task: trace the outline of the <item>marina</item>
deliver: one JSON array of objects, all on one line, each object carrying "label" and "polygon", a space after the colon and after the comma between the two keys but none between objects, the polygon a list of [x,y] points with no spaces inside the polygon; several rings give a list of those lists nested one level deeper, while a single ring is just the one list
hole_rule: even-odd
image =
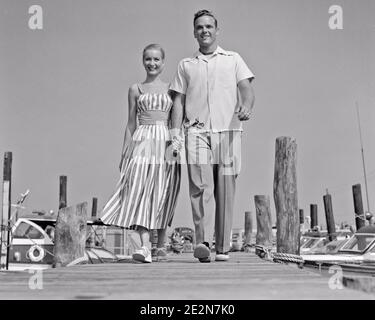
[{"label": "marina", "polygon": [[[292,299],[302,306],[301,316],[329,317],[322,308],[306,306],[301,300],[326,300],[325,305],[339,318],[338,311],[347,312],[347,300],[371,301],[375,298],[375,151],[372,139],[375,135],[374,57],[375,45],[374,21],[375,1],[345,1],[335,4],[324,1],[204,1],[48,1],[39,2],[3,0],[0,33],[2,39],[0,101],[0,190],[0,300],[7,300],[2,311],[34,313],[48,315],[63,311],[74,314],[65,301],[100,300],[120,300],[121,307],[111,309],[122,318],[139,319],[144,315],[172,317],[173,300],[202,302],[212,312],[213,301],[223,305],[242,300],[248,319],[256,312],[295,313],[296,309],[286,307]],[[64,307],[54,307],[50,314],[36,300],[64,300]],[[280,308],[265,307],[261,300],[281,300]],[[10,300],[25,300],[28,308],[12,307]],[[92,307],[79,309],[109,312],[98,303]],[[132,318],[131,311],[141,304],[144,309]],[[158,309],[157,303],[171,303],[168,309]],[[254,308],[249,300],[257,300]]]},{"label": "marina", "polygon": [[[182,226],[171,229],[165,244],[168,254],[164,260],[156,260],[151,264],[140,264],[132,259],[132,253],[141,246],[133,236],[133,231],[104,224],[97,216],[97,198],[93,198],[90,214],[87,202],[67,206],[67,176],[60,176],[59,209],[57,214],[36,211],[25,215],[19,211],[30,191],[23,193],[15,205],[10,205],[10,180],[12,153],[5,153],[4,164],[3,201],[1,243],[2,251],[1,262],[0,299],[191,299],[336,299],[374,299],[375,253],[375,228],[372,224],[372,216],[364,214],[360,185],[353,185],[353,195],[356,227],[339,228],[334,221],[331,196],[328,192],[323,196],[327,230],[322,230],[317,221],[317,204],[310,204],[310,216],[305,217],[303,210],[298,208],[296,195],[289,190],[296,190],[295,139],[280,136],[276,141],[274,196],[276,207],[276,225],[272,225],[269,195],[254,195],[256,228],[251,211],[245,212],[244,228],[233,228],[231,235],[231,259],[225,262],[213,261],[208,264],[199,263],[192,255],[195,244],[194,230]],[[152,232],[151,242],[156,249],[157,234]],[[213,239],[212,256],[215,252],[215,239]]]}]

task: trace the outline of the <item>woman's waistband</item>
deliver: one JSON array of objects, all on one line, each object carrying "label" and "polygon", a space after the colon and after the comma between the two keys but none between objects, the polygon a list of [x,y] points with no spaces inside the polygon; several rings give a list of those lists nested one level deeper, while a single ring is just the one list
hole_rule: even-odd
[{"label": "woman's waistband", "polygon": [[138,114],[139,124],[142,125],[163,125],[167,126],[168,124],[169,116],[169,112],[167,112],[159,110],[146,110]]}]

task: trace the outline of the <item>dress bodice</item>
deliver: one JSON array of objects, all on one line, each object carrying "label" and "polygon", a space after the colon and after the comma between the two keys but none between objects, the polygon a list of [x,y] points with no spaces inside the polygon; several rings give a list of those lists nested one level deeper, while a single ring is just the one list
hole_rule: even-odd
[{"label": "dress bodice", "polygon": [[137,107],[138,118],[140,125],[163,125],[167,126],[169,118],[169,112],[172,105],[172,101],[170,97],[167,93],[141,93],[138,98]]},{"label": "dress bodice", "polygon": [[172,105],[172,100],[168,94],[166,93],[150,93],[146,92],[148,93],[141,93],[138,98],[137,109],[138,112],[141,113],[145,111],[155,110],[159,111],[163,111],[169,113],[170,109]]}]

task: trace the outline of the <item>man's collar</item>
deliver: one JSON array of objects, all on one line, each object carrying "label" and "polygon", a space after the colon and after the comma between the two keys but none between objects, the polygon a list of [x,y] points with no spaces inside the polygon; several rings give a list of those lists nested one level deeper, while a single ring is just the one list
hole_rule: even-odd
[{"label": "man's collar", "polygon": [[[212,53],[212,56],[219,54],[228,55],[228,52],[220,47],[221,46],[217,46],[216,50]],[[203,56],[206,56],[198,50],[194,53],[193,58],[197,58],[201,56],[205,57]]]}]

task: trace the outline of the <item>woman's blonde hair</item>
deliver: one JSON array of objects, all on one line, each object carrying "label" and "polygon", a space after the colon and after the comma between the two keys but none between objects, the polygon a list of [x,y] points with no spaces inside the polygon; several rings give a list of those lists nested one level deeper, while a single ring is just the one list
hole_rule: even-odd
[{"label": "woman's blonde hair", "polygon": [[163,48],[158,44],[150,44],[146,46],[143,51],[143,59],[145,56],[146,51],[152,49],[159,50],[161,53],[163,61],[165,57],[165,52]]}]

